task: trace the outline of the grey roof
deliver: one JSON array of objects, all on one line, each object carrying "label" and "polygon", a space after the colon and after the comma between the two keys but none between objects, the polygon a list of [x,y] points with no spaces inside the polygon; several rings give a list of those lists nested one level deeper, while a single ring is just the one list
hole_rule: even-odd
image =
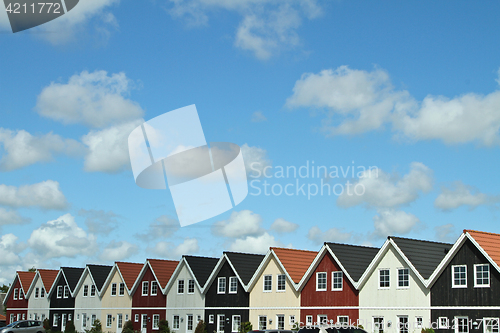
[{"label": "grey roof", "polygon": [[454,244],[434,242],[389,236],[389,238],[392,239],[414,266],[424,279],[428,279]]},{"label": "grey roof", "polygon": [[263,255],[251,254],[231,252],[224,252],[225,256],[226,255],[244,284],[247,285],[253,276],[255,272],[261,263],[265,256]]},{"label": "grey roof", "polygon": [[108,276],[112,268],[112,266],[99,265],[88,264],[87,266],[89,269],[96,286],[97,290],[100,292],[102,287]]},{"label": "grey roof", "polygon": [[184,257],[192,271],[201,288],[203,288],[207,280],[211,274],[217,263],[219,259],[217,258],[206,257],[194,256],[190,256],[186,255],[182,257]]},{"label": "grey roof", "polygon": [[378,252],[379,248],[370,247],[335,243],[325,243],[331,250],[335,255],[341,263],[344,268],[355,282],[359,280]]},{"label": "grey roof", "polygon": [[72,292],[74,291],[77,284],[84,270],[83,268],[65,267],[60,267],[63,272],[68,284],[71,291]]}]

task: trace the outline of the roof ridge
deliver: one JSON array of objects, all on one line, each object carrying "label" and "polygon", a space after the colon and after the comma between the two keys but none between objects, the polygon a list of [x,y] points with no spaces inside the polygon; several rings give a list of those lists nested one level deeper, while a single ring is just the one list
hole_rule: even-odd
[{"label": "roof ridge", "polygon": [[497,236],[500,236],[500,234],[496,233],[481,231],[469,229],[464,229],[463,231],[464,233],[468,232],[472,232],[486,234]]},{"label": "roof ridge", "polygon": [[179,260],[167,259],[157,259],[149,258],[145,260],[150,261],[160,261],[175,262],[179,262]]},{"label": "roof ridge", "polygon": [[428,240],[424,240],[411,238],[395,236],[388,236],[388,239],[400,239],[416,241],[422,242],[433,243],[447,245],[453,245],[452,243],[440,242]]},{"label": "roof ridge", "polygon": [[182,257],[187,258],[189,257],[194,258],[202,258],[213,259],[217,259],[217,260],[220,258],[212,257],[203,256],[187,255],[182,255]]},{"label": "roof ridge", "polygon": [[307,250],[299,249],[286,248],[278,247],[270,247],[270,249],[276,249],[285,250],[296,251],[305,252],[318,253],[318,251]]},{"label": "roof ridge", "polygon": [[355,247],[359,247],[371,249],[375,249],[379,250],[381,248],[377,247],[364,245],[358,245],[342,243],[330,242],[326,242],[323,244],[331,244],[347,246]]},{"label": "roof ridge", "polygon": [[247,253],[241,252],[227,251],[223,251],[224,254],[228,253],[239,254],[249,255],[258,256],[264,256],[263,254]]}]

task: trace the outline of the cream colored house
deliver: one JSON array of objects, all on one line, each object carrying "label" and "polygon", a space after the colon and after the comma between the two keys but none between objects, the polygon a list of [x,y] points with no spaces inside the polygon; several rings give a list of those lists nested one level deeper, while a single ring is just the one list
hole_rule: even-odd
[{"label": "cream colored house", "polygon": [[290,330],[300,318],[300,293],[298,290],[298,285],[307,270],[317,255],[317,252],[310,251],[276,248],[270,248],[264,259],[250,282],[248,290],[250,294],[249,305],[249,318],[254,329],[264,330],[265,329],[283,329]]}]

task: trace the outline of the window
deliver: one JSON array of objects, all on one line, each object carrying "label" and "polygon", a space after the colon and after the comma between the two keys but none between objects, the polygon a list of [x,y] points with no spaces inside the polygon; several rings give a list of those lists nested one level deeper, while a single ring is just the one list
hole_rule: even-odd
[{"label": "window", "polygon": [[209,323],[212,324],[214,323],[214,315],[212,314],[210,315],[209,316]]},{"label": "window", "polygon": [[401,288],[405,288],[409,287],[409,268],[401,268],[399,269],[398,270],[398,287]]},{"label": "window", "polygon": [[[222,333],[224,332],[225,322],[225,315],[223,314],[218,314],[217,317],[217,332],[221,332]],[[225,278],[224,279],[225,281]]]},{"label": "window", "polygon": [[135,322],[139,322],[139,314],[135,314],[134,322],[135,320]]},{"label": "window", "polygon": [[409,332],[408,317],[406,316],[399,316],[398,319],[398,332],[401,333],[407,333]]},{"label": "window", "polygon": [[[117,314],[117,328],[120,329],[123,327],[123,315],[121,314]],[[93,316],[94,318],[94,315]]]},{"label": "window", "polygon": [[64,298],[68,298],[70,297],[70,293],[69,288],[66,284],[66,286],[64,286]]},{"label": "window", "polygon": [[474,264],[475,278],[475,287],[490,287],[490,283],[489,264],[476,264],[475,266]]},{"label": "window", "polygon": [[499,333],[499,318],[483,318],[483,333]]},{"label": "window", "polygon": [[35,292],[34,297],[36,300],[39,296],[39,288],[37,288],[39,287],[35,288]]},{"label": "window", "polygon": [[17,288],[15,288],[14,291],[13,299],[16,300],[18,299],[19,291],[19,289]]},{"label": "window", "polygon": [[178,289],[177,293],[179,294],[183,294],[184,292],[184,280],[178,280]]},{"label": "window", "polygon": [[83,292],[83,297],[87,297],[88,295],[88,285],[84,285]]},{"label": "window", "polygon": [[290,315],[289,320],[290,327],[293,327],[295,323],[295,315]]},{"label": "window", "polygon": [[[142,286],[142,296],[147,296],[149,292],[149,282],[147,281],[143,281]],[[115,294],[116,296],[116,292],[115,290]]]},{"label": "window", "polygon": [[95,297],[96,293],[96,287],[95,285],[91,285],[90,294],[91,297]]},{"label": "window", "polygon": [[[116,296],[117,294],[117,285],[116,283],[112,283],[111,288],[111,296]],[[143,294],[144,296],[144,291]]]},{"label": "window", "polygon": [[174,330],[179,329],[180,325],[179,327],[180,324],[179,323],[179,317],[178,315],[174,315],[173,318],[173,328]]},{"label": "window", "polygon": [[124,283],[120,283],[119,286],[119,296],[124,296],[125,292],[125,285]]},{"label": "window", "polygon": [[272,275],[265,275],[264,278],[264,282],[263,291],[266,292],[271,292],[272,290]]},{"label": "window", "polygon": [[[84,329],[87,325],[87,317],[86,313],[82,313],[82,326]],[[112,315],[107,315],[110,316]]]},{"label": "window", "polygon": [[189,279],[191,280],[188,280],[188,294],[194,294],[195,288],[195,281],[193,279]]},{"label": "window", "polygon": [[286,279],[285,274],[280,274],[278,275],[277,276],[277,291],[285,291],[286,285]]},{"label": "window", "polygon": [[416,328],[420,329],[423,328],[423,318],[421,317],[416,317]]},{"label": "window", "polygon": [[455,333],[468,333],[469,331],[468,329],[469,327],[468,323],[469,325],[468,317],[455,317],[454,321]]},{"label": "window", "polygon": [[21,289],[19,289],[19,300],[22,300],[23,298],[23,294],[24,296],[23,291],[22,289]]},{"label": "window", "polygon": [[229,280],[229,293],[233,293],[231,294],[237,293],[237,288],[238,284],[237,277],[230,277]]},{"label": "window", "polygon": [[373,320],[374,333],[383,333],[384,331],[384,318],[382,317],[374,317]]},{"label": "window", "polygon": [[40,293],[41,291],[40,296],[42,299],[45,295],[45,291],[44,287],[42,287]]},{"label": "window", "polygon": [[[71,321],[72,319],[72,314],[68,314],[68,320]],[[43,314],[42,317],[45,317]]]},{"label": "window", "polygon": [[439,317],[438,320],[438,328],[441,329],[448,329],[449,327],[449,322],[447,317]]},{"label": "window", "polygon": [[390,270],[388,269],[380,269],[379,272],[379,288],[389,288],[390,286]]},{"label": "window", "polygon": [[337,316],[337,323],[338,323],[343,326],[348,326],[349,324],[349,316]]},{"label": "window", "polygon": [[32,314],[30,312],[29,316],[29,319],[32,319]]},{"label": "window", "polygon": [[267,316],[259,316],[259,330],[266,330],[267,328]]},{"label": "window", "polygon": [[142,314],[141,323],[141,328],[144,329],[145,332],[147,328],[148,319],[148,315],[146,314]]},{"label": "window", "polygon": [[318,324],[326,324],[328,323],[328,319],[327,315],[318,315],[317,318]]},{"label": "window", "polygon": [[157,281],[152,281],[151,284],[151,295],[155,296],[156,295],[157,295],[158,288],[158,284]]},{"label": "window", "polygon": [[327,287],[327,273],[325,272],[318,272],[316,275],[316,291],[326,291]]},{"label": "window", "polygon": [[[91,326],[93,326],[95,322],[96,318],[96,314],[92,314],[91,317]],[[71,320],[71,313],[69,316],[69,320]]]},{"label": "window", "polygon": [[57,289],[57,298],[62,298],[63,296],[63,286],[58,286]]},{"label": "window", "polygon": [[53,317],[53,327],[57,327],[58,325],[58,314],[54,314]]},{"label": "window", "polygon": [[306,316],[306,325],[310,325],[309,326],[313,324],[313,317],[311,315],[307,315],[309,316]]},{"label": "window", "polygon": [[187,324],[186,322],[187,327],[187,331],[193,331],[193,315],[187,315]]},{"label": "window", "polygon": [[44,321],[45,319],[45,314],[42,314],[41,317],[41,321]]},{"label": "window", "polygon": [[111,328],[112,324],[112,316],[111,314],[107,314],[106,325],[107,328]]},{"label": "window", "polygon": [[457,266],[452,266],[452,287],[455,288],[466,288],[467,286],[467,269],[466,265],[455,265]]},{"label": "window", "polygon": [[13,314],[10,315],[10,319],[9,323],[13,323],[15,320],[15,315]]},{"label": "window", "polygon": [[21,315],[19,314],[17,314],[17,321],[21,320]]},{"label": "window", "polygon": [[152,327],[153,330],[158,330],[159,328],[159,322],[160,318],[159,314],[153,314]]},{"label": "window", "polygon": [[126,322],[129,321],[129,315],[127,314],[125,314],[125,320]]},{"label": "window", "polygon": [[24,312],[22,315],[22,320],[25,320],[26,319],[26,315]]},{"label": "window", "polygon": [[341,271],[335,271],[337,272],[332,272],[332,290],[335,291],[341,291],[343,288],[343,272]]},{"label": "window", "polygon": [[224,277],[219,277],[218,280],[218,294],[224,294],[226,291],[226,278]]},{"label": "window", "polygon": [[284,330],[285,323],[285,319],[284,315],[277,315],[276,318],[276,328],[279,330]]}]

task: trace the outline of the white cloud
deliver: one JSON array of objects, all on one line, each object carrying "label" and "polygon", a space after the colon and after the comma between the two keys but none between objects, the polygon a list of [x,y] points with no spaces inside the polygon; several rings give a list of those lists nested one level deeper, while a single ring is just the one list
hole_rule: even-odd
[{"label": "white cloud", "polygon": [[426,193],[432,190],[433,183],[432,170],[423,164],[416,162],[412,162],[409,173],[402,177],[388,174],[379,169],[375,172],[372,170],[365,170],[359,180],[349,186],[346,184],[343,193],[337,198],[337,205],[345,208],[354,206],[364,204],[370,207],[383,208],[391,208],[411,203],[417,199],[420,192]]},{"label": "white cloud", "polygon": [[36,111],[43,116],[66,124],[81,123],[88,126],[101,128],[118,122],[122,123],[142,117],[144,112],[138,104],[126,98],[133,87],[133,83],[126,76],[124,72],[108,75],[107,71],[95,71],[91,73],[84,71],[79,74],[73,75],[66,84],[52,82],[49,86],[45,87],[37,98]]},{"label": "white cloud", "polygon": [[162,241],[157,243],[154,248],[150,249],[156,254],[165,258],[178,258],[182,256],[182,255],[195,254],[199,252],[198,240],[194,238],[186,238],[182,243],[176,246],[170,242],[164,242]]},{"label": "white cloud", "polygon": [[94,234],[101,234],[106,235],[117,228],[118,224],[117,217],[120,217],[111,211],[97,210],[92,209],[88,210],[84,209],[80,209],[78,213],[79,216],[85,217],[85,224],[90,232]]},{"label": "white cloud", "polygon": [[87,234],[84,230],[79,227],[71,214],[65,214],[57,219],[49,221],[33,231],[28,241],[28,245],[39,255],[46,258],[73,257],[80,255],[91,255],[96,249],[95,236],[91,234]]},{"label": "white cloud", "polygon": [[482,205],[488,205],[500,202],[500,196],[493,196],[482,193],[477,189],[471,186],[465,185],[460,181],[458,181],[453,183],[450,188],[442,187],[441,192],[434,202],[435,207],[444,210],[450,210],[455,209],[461,206],[468,206],[470,210]]},{"label": "white cloud", "polygon": [[420,222],[418,218],[414,215],[403,211],[399,211],[391,209],[383,210],[379,210],[377,215],[373,217],[375,232],[374,230],[373,236],[377,238],[382,238],[386,237],[390,235],[403,235],[407,234],[415,228]]},{"label": "white cloud", "polygon": [[100,257],[101,260],[111,262],[124,260],[128,258],[137,253],[138,249],[137,246],[126,241],[121,241],[115,242],[113,239],[104,249]]},{"label": "white cloud", "polygon": [[244,210],[239,212],[232,212],[228,220],[215,222],[212,227],[212,232],[214,235],[226,237],[234,237],[257,236],[262,235],[265,231],[261,228],[262,218],[260,215],[253,212],[249,210]]},{"label": "white cloud", "polygon": [[265,168],[272,165],[272,164],[267,155],[266,150],[258,147],[250,147],[246,143],[241,146],[242,157],[243,155],[246,170],[249,177],[256,178],[262,176]]},{"label": "white cloud", "polygon": [[20,264],[21,260],[18,254],[24,249],[24,246],[17,243],[18,237],[12,234],[5,234],[0,237],[0,265],[13,265]]},{"label": "white cloud", "polygon": [[298,229],[299,225],[295,223],[287,221],[282,218],[277,218],[272,224],[270,228],[270,229],[275,231],[279,233],[289,233],[294,231]]},{"label": "white cloud", "polygon": [[254,122],[262,122],[267,121],[267,119],[264,114],[260,111],[255,111],[252,115],[251,121]]},{"label": "white cloud", "polygon": [[[229,246],[230,251],[240,252],[261,254],[265,254],[269,249],[269,247],[283,247],[284,245],[273,236],[266,232],[259,236],[248,236],[243,239],[237,239]],[[291,248],[291,244],[287,246]]]},{"label": "white cloud", "polygon": [[5,225],[25,224],[30,222],[30,218],[25,218],[21,216],[15,211],[11,210],[7,210],[3,208],[0,207],[0,226]]},{"label": "white cloud", "polygon": [[135,120],[130,122],[124,123],[106,128],[101,130],[93,130],[81,138],[82,142],[88,147],[88,151],[85,157],[84,166],[84,170],[88,172],[95,172],[116,173],[126,169],[130,169],[130,160],[128,148],[128,137],[131,131],[141,124],[144,120]]},{"label": "white cloud", "polygon": [[455,227],[453,224],[449,223],[444,225],[434,227],[435,231],[437,240],[443,242],[454,243],[458,237],[459,233],[460,232],[457,232]]},{"label": "white cloud", "polygon": [[323,232],[318,226],[312,226],[308,232],[307,237],[316,244],[321,244],[325,242],[340,242],[340,243],[349,241],[352,237],[352,233],[343,232],[337,228],[331,228]]},{"label": "white cloud", "polygon": [[178,221],[166,215],[163,215],[155,219],[148,227],[148,230],[142,234],[135,234],[138,238],[146,242],[154,239],[163,238],[167,238],[174,234],[180,227],[180,225]]},{"label": "white cloud", "polygon": [[45,209],[63,209],[67,207],[67,202],[65,196],[60,190],[58,181],[48,180],[40,183],[29,185],[25,185],[18,187],[0,184],[0,205],[15,207],[25,207],[36,206]]},{"label": "white cloud", "polygon": [[238,13],[242,18],[235,35],[234,46],[250,52],[259,59],[266,60],[278,53],[283,49],[296,47],[300,42],[297,31],[302,24],[303,18],[312,19],[320,15],[321,11],[320,7],[316,0],[298,0],[278,3],[271,0],[234,0],[230,1],[224,0],[170,0],[173,5],[170,12],[174,17],[185,17],[190,25],[207,25],[209,12],[221,9]]},{"label": "white cloud", "polygon": [[75,140],[71,139],[64,139],[58,135],[51,133],[35,136],[23,130],[16,131],[0,128],[0,141],[6,153],[0,160],[0,171],[9,171],[18,169],[40,162],[51,162],[56,154],[63,154],[75,156],[82,155],[84,151],[83,145]]}]

